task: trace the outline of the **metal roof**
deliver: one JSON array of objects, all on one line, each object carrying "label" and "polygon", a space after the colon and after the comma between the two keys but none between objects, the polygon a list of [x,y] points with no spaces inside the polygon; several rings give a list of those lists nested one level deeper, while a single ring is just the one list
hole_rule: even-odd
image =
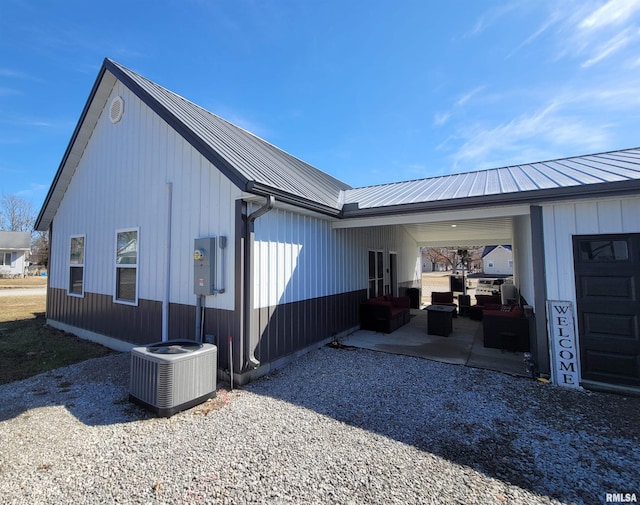
[{"label": "metal roof", "polygon": [[0,232],[0,250],[30,250],[31,234],[30,232],[0,231]]},{"label": "metal roof", "polygon": [[279,200],[330,215],[338,215],[341,210],[344,191],[350,186],[247,131],[227,121],[110,59],[105,59],[90,94],[36,222],[36,229],[42,231],[47,229],[64,194],[116,79],[120,81],[189,142],[197,150],[243,191],[259,195],[273,194]]},{"label": "metal roof", "polygon": [[345,215],[363,213],[368,209],[382,211],[391,207],[406,206],[429,208],[443,207],[448,202],[452,204],[465,200],[469,204],[475,204],[481,201],[501,202],[530,199],[534,200],[561,196],[565,197],[627,188],[640,191],[640,148],[624,150],[486,170],[352,189],[345,192]]},{"label": "metal roof", "polygon": [[247,131],[227,121],[180,96],[111,60],[106,60],[106,68],[129,87],[186,138],[243,190],[260,193],[276,191],[282,196],[288,195],[333,209],[340,210],[340,192],[351,187],[346,184]]},{"label": "metal roof", "polygon": [[46,231],[57,209],[117,78],[243,191],[259,195],[273,195],[281,201],[336,217],[353,217],[436,210],[473,208],[477,206],[527,202],[532,203],[554,198],[573,198],[607,194],[640,193],[640,148],[630,149],[444,176],[358,188],[353,188],[251,133],[225,120],[112,60],[105,59],[59,167],[36,222],[36,230]]}]

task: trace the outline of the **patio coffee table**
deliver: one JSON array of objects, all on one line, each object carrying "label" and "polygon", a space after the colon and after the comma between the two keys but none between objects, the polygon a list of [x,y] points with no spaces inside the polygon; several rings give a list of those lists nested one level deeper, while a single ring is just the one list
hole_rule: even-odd
[{"label": "patio coffee table", "polygon": [[425,308],[428,314],[427,321],[427,334],[443,336],[447,337],[452,331],[452,322],[453,314],[456,308],[452,306],[438,305],[430,305]]}]

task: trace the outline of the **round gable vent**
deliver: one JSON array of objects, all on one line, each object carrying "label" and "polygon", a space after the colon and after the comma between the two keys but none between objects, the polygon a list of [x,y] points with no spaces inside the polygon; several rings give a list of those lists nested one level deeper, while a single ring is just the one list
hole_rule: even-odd
[{"label": "round gable vent", "polygon": [[121,119],[124,112],[124,102],[121,96],[116,96],[112,101],[110,107],[109,113],[111,122],[114,124],[118,123]]}]

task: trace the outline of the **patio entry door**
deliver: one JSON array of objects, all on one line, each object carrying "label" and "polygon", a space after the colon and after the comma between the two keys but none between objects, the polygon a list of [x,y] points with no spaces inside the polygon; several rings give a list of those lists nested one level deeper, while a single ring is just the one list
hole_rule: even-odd
[{"label": "patio entry door", "polygon": [[397,265],[397,252],[389,252],[389,276],[390,292],[391,296],[397,297],[398,295]]},{"label": "patio entry door", "polygon": [[582,379],[619,385],[640,386],[640,234],[575,236],[573,240],[576,284],[576,298]]},{"label": "patio entry door", "polygon": [[368,295],[368,297],[372,298],[384,295],[383,289],[384,285],[383,255],[383,251],[373,251],[372,249],[369,253]]}]

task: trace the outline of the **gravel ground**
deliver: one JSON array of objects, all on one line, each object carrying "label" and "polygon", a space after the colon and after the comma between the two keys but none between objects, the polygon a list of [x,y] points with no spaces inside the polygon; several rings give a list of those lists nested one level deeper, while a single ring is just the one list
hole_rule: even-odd
[{"label": "gravel ground", "polygon": [[323,348],[308,354],[288,367],[236,391],[219,390],[216,399],[167,419],[155,418],[127,401],[128,355],[122,354],[88,361],[0,387],[0,499],[1,503],[123,503],[281,503],[408,504],[412,503],[497,504],[606,503],[606,493],[635,493],[640,500],[640,398],[568,390],[495,372],[370,351]]}]

